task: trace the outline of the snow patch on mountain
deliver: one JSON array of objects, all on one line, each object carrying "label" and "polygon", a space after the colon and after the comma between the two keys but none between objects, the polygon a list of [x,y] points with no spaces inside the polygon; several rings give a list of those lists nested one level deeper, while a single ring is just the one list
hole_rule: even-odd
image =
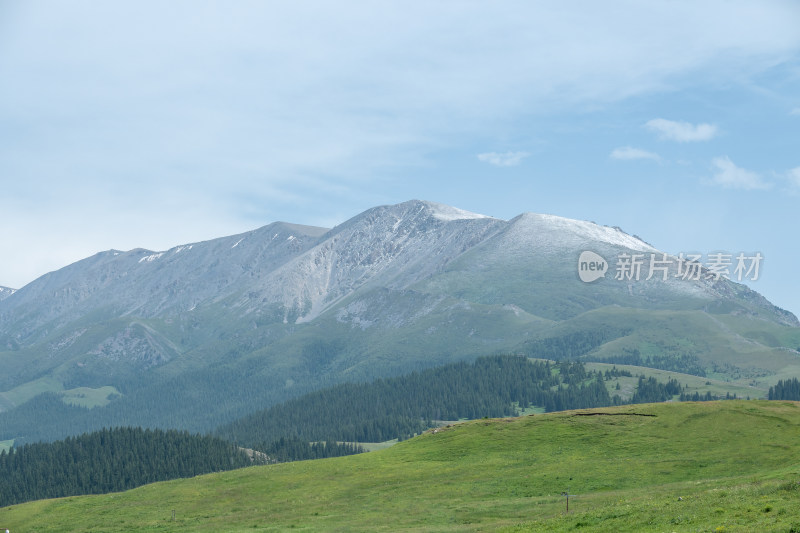
[{"label": "snow patch on mountain", "polygon": [[141,258],[138,262],[140,263],[145,262],[152,262],[158,259],[164,255],[164,252],[158,252],[160,253],[155,253]]},{"label": "snow patch on mountain", "polygon": [[16,289],[8,288],[9,287],[0,286],[0,300],[2,300],[10,296],[16,292]]},{"label": "snow patch on mountain", "polygon": [[657,249],[642,240],[623,231],[619,228],[605,227],[592,222],[571,219],[553,215],[530,213],[525,213],[511,220],[512,228],[508,235],[519,239],[518,246],[533,246],[543,252],[558,252],[565,249],[577,250],[583,247],[590,247],[602,244],[616,248],[623,248],[634,251],[652,253],[659,253]]},{"label": "snow patch on mountain", "polygon": [[590,240],[604,242],[613,246],[623,247],[632,250],[646,252],[658,252],[658,250],[639,238],[631,235],[616,227],[602,226],[591,222],[571,219],[552,215],[539,215],[545,220],[555,229],[573,233]]},{"label": "snow patch on mountain", "polygon": [[423,202],[431,209],[431,213],[434,218],[444,221],[465,220],[487,218],[493,218],[486,215],[475,213],[443,204],[432,202]]}]

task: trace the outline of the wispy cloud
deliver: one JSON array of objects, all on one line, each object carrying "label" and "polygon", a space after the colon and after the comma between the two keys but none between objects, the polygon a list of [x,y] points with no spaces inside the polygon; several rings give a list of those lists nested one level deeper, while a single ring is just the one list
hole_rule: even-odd
[{"label": "wispy cloud", "polygon": [[795,107],[797,108],[792,109],[790,113],[790,115],[800,116],[800,107]]},{"label": "wispy cloud", "polygon": [[680,142],[689,142],[706,141],[711,139],[716,136],[718,130],[715,125],[704,123],[694,125],[690,123],[681,121],[675,121],[659,118],[648,121],[644,126],[659,134],[660,138]]},{"label": "wispy cloud", "polygon": [[519,151],[517,152],[513,152],[509,151],[504,153],[492,152],[478,154],[477,158],[481,161],[500,167],[505,167],[516,166],[520,164],[522,160],[530,155],[528,152]]},{"label": "wispy cloud", "polygon": [[800,192],[800,167],[795,167],[787,172],[787,177],[790,184],[793,190]]},{"label": "wispy cloud", "polygon": [[717,173],[712,177],[713,182],[726,188],[746,190],[763,190],[772,188],[772,184],[765,181],[759,174],[737,166],[726,156],[713,159],[712,163],[717,169]]},{"label": "wispy cloud", "polygon": [[648,159],[656,161],[662,160],[658,154],[635,148],[628,146],[615,148],[609,155],[610,159],[621,160],[633,160]]}]

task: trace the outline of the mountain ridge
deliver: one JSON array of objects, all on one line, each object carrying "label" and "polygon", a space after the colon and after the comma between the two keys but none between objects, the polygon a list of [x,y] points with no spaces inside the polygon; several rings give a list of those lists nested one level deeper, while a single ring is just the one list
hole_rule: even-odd
[{"label": "mountain ridge", "polygon": [[[525,352],[538,339],[595,338],[595,330],[615,331],[577,355],[604,361],[638,349],[645,364],[648,358],[688,358],[716,378],[736,380],[765,389],[781,377],[800,375],[798,319],[744,285],[723,279],[677,280],[675,264],[668,269],[668,279],[617,280],[610,260],[622,254],[642,254],[645,273],[651,253],[658,259],[663,252],[617,228],[550,215],[524,213],[507,221],[432,202],[413,201],[371,208],[330,229],[277,222],[243,233],[156,251],[140,249],[103,251],[35,280],[0,302],[0,409],[10,412],[47,392],[62,394],[71,389],[112,387],[121,394],[95,410],[96,422],[164,425],[176,419],[187,429],[198,430],[313,389],[343,381],[371,379],[482,355]],[[583,251],[593,251],[610,263],[605,278],[586,284],[578,278],[578,258]]]},{"label": "mountain ridge", "polygon": [[0,300],[2,300],[10,296],[16,292],[16,289],[8,288],[10,287],[0,286]]}]

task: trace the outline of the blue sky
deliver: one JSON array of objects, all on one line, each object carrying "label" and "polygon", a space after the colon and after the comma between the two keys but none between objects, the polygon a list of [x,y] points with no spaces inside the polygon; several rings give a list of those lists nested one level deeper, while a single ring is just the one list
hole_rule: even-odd
[{"label": "blue sky", "polygon": [[101,250],[142,247],[157,250],[252,229],[277,220],[331,227],[372,206],[416,198],[436,201],[506,219],[528,210],[617,225],[668,252],[762,252],[762,277],[751,285],[777,304],[800,315],[800,248],[796,232],[800,185],[800,3],[763,1],[575,2],[188,2],[122,1],[110,2],[1,0],[0,13],[0,284],[18,288],[39,276]]}]

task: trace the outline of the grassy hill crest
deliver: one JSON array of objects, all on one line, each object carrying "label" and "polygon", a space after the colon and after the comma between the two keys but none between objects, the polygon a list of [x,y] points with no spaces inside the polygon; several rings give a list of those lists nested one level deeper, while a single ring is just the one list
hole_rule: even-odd
[{"label": "grassy hill crest", "polygon": [[[721,402],[650,404],[563,412],[510,419],[482,419],[434,430],[381,451],[351,457],[258,467],[145,486],[125,493],[42,501],[0,509],[0,523],[14,531],[281,531],[289,529],[311,531],[570,531],[583,526],[592,531],[789,531],[800,526],[794,512],[800,502],[800,458],[797,436],[800,429],[800,404],[795,402],[729,401]],[[569,514],[565,513],[565,492],[572,494]]]}]

